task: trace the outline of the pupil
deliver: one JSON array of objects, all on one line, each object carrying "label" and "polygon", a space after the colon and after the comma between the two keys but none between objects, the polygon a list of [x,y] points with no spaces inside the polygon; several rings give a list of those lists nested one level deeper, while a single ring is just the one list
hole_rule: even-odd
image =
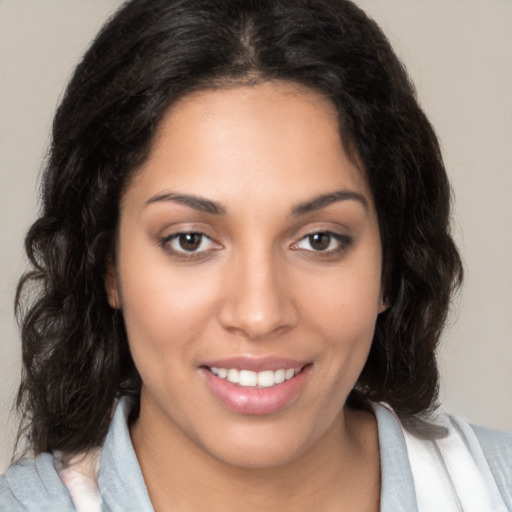
[{"label": "pupil", "polygon": [[192,251],[196,250],[199,246],[201,242],[201,234],[197,233],[184,233],[179,236],[179,243],[182,249],[188,251]]},{"label": "pupil", "polygon": [[326,233],[316,233],[309,236],[309,240],[311,247],[317,250],[325,250],[329,246],[330,240],[330,235]]}]

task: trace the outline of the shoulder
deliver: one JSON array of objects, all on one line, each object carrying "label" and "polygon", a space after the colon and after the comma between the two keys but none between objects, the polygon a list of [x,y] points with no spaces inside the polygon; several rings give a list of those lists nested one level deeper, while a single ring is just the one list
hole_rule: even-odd
[{"label": "shoulder", "polygon": [[[495,503],[503,501],[506,510],[512,510],[512,434],[509,434],[471,425],[457,416],[439,409],[423,416],[410,416],[398,415],[386,404],[376,404],[374,408],[378,421],[381,444],[381,459],[383,450],[388,444],[393,446],[393,455],[392,464],[396,465],[397,459],[403,460],[405,454],[409,471],[402,468],[401,475],[412,476],[415,500],[431,505],[435,500],[442,504],[436,508],[444,511],[445,497],[450,502],[450,495],[454,494],[467,502],[477,498],[481,504]],[[482,506],[478,510],[495,510],[491,507]]]},{"label": "shoulder", "polygon": [[60,479],[53,465],[53,457],[49,454],[45,453],[40,455],[34,460],[24,459],[10,466],[4,475],[0,476],[0,510],[12,512],[36,512],[66,512],[74,510],[69,494]]},{"label": "shoulder", "polygon": [[472,425],[456,415],[442,410],[437,410],[426,419],[430,425],[441,427],[447,431],[443,434],[428,437],[428,441],[435,444],[437,452],[443,460],[444,467],[451,468],[450,478],[457,491],[476,496],[477,486],[476,472],[470,479],[471,468],[477,469],[481,482],[487,489],[488,497],[496,500],[500,494],[508,511],[512,509],[512,434]]},{"label": "shoulder", "polygon": [[498,464],[504,463],[505,461],[510,468],[512,461],[512,433],[498,431],[492,429],[471,424],[470,426],[476,435],[487,457]]},{"label": "shoulder", "polygon": [[501,493],[508,502],[512,504],[512,433],[502,432],[479,426],[470,425],[475,434],[481,446],[490,468],[496,481]]}]

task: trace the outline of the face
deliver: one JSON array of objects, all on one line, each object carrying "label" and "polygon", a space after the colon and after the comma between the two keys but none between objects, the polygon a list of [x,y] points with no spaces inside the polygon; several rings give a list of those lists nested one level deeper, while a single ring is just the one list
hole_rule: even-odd
[{"label": "face", "polygon": [[283,464],[312,449],[334,430],[343,429],[346,417],[345,401],[366,361],[381,303],[381,247],[377,218],[365,175],[348,157],[341,143],[335,110],[318,94],[290,84],[270,83],[193,93],[177,102],[164,117],[147,161],[129,184],[122,200],[117,252],[116,277],[107,283],[111,304],[122,307],[132,355],[142,379],[140,423],[146,421],[154,435],[185,440],[205,455],[239,467],[268,467]]}]

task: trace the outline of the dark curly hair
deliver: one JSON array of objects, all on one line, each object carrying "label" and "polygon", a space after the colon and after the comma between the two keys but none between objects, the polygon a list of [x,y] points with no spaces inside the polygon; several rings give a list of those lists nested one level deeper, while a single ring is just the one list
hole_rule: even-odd
[{"label": "dark curly hair", "polygon": [[141,380],[131,358],[122,317],[108,305],[104,284],[107,262],[112,261],[121,194],[147,156],[156,128],[170,104],[193,90],[278,80],[302,84],[326,96],[337,109],[342,139],[353,157],[364,166],[377,209],[383,249],[383,282],[388,309],[378,317],[371,353],[354,390],[375,401],[386,401],[403,414],[418,414],[436,405],[438,380],[435,352],[454,290],[462,280],[461,261],[450,234],[450,189],[435,132],[417,103],[413,86],[379,26],[348,0],[134,0],[125,4],[105,25],[75,71],[54,119],[51,149],[42,180],[42,211],[26,236],[26,250],[33,268],[19,282],[16,306],[22,328],[23,376],[16,404],[23,418],[20,430],[35,452],[59,450],[71,454],[102,444],[116,398],[128,394],[139,397]]}]

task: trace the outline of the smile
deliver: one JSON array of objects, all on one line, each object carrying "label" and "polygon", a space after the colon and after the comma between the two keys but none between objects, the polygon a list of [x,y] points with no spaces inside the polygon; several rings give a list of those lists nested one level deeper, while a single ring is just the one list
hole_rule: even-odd
[{"label": "smile", "polygon": [[200,366],[200,371],[204,377],[206,386],[221,404],[236,413],[252,415],[262,415],[274,413],[292,404],[301,394],[311,374],[312,364],[282,359],[253,360],[245,358],[236,358]]},{"label": "smile", "polygon": [[220,378],[242,387],[251,387],[268,388],[284,382],[291,379],[301,371],[301,367],[297,368],[285,368],[274,370],[267,370],[258,372],[249,370],[239,370],[235,368],[224,368],[210,367],[209,370],[212,374]]}]

